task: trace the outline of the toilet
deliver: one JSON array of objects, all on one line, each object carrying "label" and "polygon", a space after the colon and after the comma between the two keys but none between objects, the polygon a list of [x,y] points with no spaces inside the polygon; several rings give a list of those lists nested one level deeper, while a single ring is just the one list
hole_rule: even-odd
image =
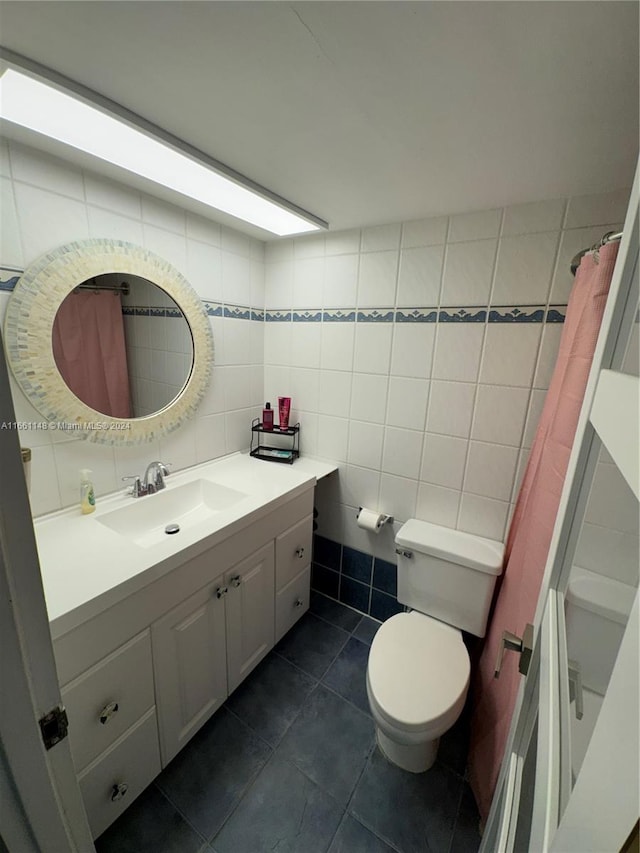
[{"label": "toilet", "polygon": [[383,623],[374,638],[368,660],[366,686],[379,748],[391,762],[408,771],[418,773],[428,770],[436,759],[440,737],[455,724],[464,706],[470,679],[470,661],[462,636],[463,630],[480,637],[484,636],[495,583],[502,569],[504,550],[502,543],[411,518],[400,528],[395,539],[398,562],[398,601],[411,609],[393,616]]},{"label": "toilet", "polygon": [[614,579],[574,565],[569,580],[565,603],[567,647],[568,658],[580,664],[582,687],[601,696],[605,695],[631,611],[636,591],[635,587]]}]

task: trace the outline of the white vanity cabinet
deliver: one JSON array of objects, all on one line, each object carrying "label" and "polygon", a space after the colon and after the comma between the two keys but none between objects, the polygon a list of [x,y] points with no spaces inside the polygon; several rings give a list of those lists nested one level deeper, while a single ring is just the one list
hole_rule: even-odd
[{"label": "white vanity cabinet", "polygon": [[226,645],[224,581],[222,576],[170,611],[152,625],[152,635],[155,681],[159,715],[159,730],[163,767],[167,764],[224,701],[227,696]]},{"label": "white vanity cabinet", "polygon": [[153,581],[54,640],[54,652],[69,722],[70,745],[93,836],[101,834],[160,772],[308,608],[312,530],[313,485],[258,517],[208,549],[156,577]]},{"label": "white vanity cabinet", "polygon": [[[273,541],[264,546],[152,624],[152,643],[162,758],[163,767],[167,764],[268,652],[274,645],[274,554]],[[215,551],[211,556],[211,563],[215,565]]]}]

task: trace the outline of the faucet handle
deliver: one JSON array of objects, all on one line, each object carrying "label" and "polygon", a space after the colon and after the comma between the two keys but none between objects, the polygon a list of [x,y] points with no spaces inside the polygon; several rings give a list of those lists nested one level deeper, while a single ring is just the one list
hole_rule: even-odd
[{"label": "faucet handle", "polygon": [[132,497],[137,497],[141,496],[144,492],[142,485],[140,476],[136,475],[128,475],[122,477],[122,481],[134,480],[133,485],[129,493]]}]

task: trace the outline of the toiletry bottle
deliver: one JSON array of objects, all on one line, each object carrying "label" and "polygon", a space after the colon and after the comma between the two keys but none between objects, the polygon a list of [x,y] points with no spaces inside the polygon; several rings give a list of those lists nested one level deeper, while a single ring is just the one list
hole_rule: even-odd
[{"label": "toiletry bottle", "polygon": [[266,402],[265,407],[262,413],[262,423],[263,429],[268,430],[272,430],[274,423],[274,412],[271,406],[270,402]]},{"label": "toiletry bottle", "polygon": [[80,505],[82,514],[89,514],[95,511],[95,497],[93,485],[90,478],[91,472],[89,469],[82,469],[80,472],[81,476],[80,495]]},{"label": "toiletry bottle", "polygon": [[291,402],[291,397],[278,397],[279,419],[279,428],[282,430],[287,430],[289,425],[289,421]]}]

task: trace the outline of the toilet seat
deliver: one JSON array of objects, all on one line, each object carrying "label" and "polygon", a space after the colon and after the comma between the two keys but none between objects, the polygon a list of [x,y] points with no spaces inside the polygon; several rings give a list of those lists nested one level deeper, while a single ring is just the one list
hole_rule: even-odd
[{"label": "toilet seat", "polygon": [[464,704],[469,683],[470,661],[459,630],[416,611],[395,615],[382,624],[373,641],[369,656],[367,675],[369,697],[376,712],[393,727],[412,734],[423,733],[437,737],[449,728],[457,718]]}]

